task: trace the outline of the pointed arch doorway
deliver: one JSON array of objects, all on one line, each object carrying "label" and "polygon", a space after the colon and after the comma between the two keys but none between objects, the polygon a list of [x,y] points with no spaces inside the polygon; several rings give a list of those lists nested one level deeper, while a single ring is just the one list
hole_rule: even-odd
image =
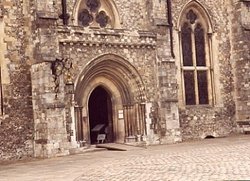
[{"label": "pointed arch doorway", "polygon": [[[143,136],[147,134],[146,130],[145,104],[144,102],[146,97],[142,80],[136,69],[126,60],[116,55],[108,54],[99,57],[92,61],[84,67],[78,77],[78,80],[76,85],[74,98],[77,106],[81,108],[82,114],[80,118],[76,118],[76,123],[82,120],[82,138],[87,144],[95,144],[97,140],[97,133],[93,133],[93,129],[99,124],[104,124],[104,130],[101,130],[101,133],[105,132],[105,127],[108,132],[105,142],[124,143],[133,139],[140,140]],[[99,99],[98,97],[103,97],[103,100]],[[77,126],[75,130],[79,130]],[[103,105],[99,107],[98,105]]]},{"label": "pointed arch doorway", "polygon": [[106,138],[105,137],[105,142],[110,143],[114,141],[113,138],[113,125],[112,106],[111,97],[109,93],[101,86],[97,86],[92,92],[89,98],[88,103],[89,118],[90,134],[90,143],[93,144],[97,143],[97,138],[98,134],[105,134]]}]

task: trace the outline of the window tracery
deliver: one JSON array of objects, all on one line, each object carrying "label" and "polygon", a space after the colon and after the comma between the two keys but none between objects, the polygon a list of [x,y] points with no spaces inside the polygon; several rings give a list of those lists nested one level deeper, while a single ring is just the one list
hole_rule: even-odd
[{"label": "window tracery", "polygon": [[101,11],[97,14],[96,19],[96,21],[100,26],[101,27],[103,28],[104,26],[105,28],[108,23],[109,18],[105,12],[106,11]]},{"label": "window tracery", "polygon": [[186,18],[191,22],[189,23],[194,24],[197,18],[197,16],[194,12],[193,10],[189,10],[189,11],[186,16]]},{"label": "window tracery", "polygon": [[96,12],[100,6],[100,0],[87,0],[86,4],[90,11],[92,12]]},{"label": "window tracery", "polygon": [[86,27],[90,25],[89,24],[93,21],[93,17],[89,12],[87,9],[83,9],[79,14],[79,21],[80,21],[82,26]]},{"label": "window tracery", "polygon": [[184,101],[186,105],[195,105],[210,104],[212,99],[211,98],[213,95],[212,86],[210,61],[209,48],[209,38],[207,30],[206,24],[203,19],[199,14],[199,12],[192,8],[189,8],[184,15],[181,25],[180,32],[181,55],[181,64],[183,87]]},{"label": "window tracery", "polygon": [[78,20],[80,25],[86,27],[93,25],[94,26],[98,26],[102,28],[103,28],[107,27],[110,22],[110,18],[111,19],[107,13],[101,8],[102,6],[102,2],[99,0],[85,0],[84,3],[83,7],[84,7],[80,12],[78,16]]}]

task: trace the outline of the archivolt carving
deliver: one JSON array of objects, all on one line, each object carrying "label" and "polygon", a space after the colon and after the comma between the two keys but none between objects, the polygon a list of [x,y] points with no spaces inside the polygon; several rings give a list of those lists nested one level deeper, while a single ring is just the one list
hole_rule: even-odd
[{"label": "archivolt carving", "polygon": [[76,90],[75,95],[76,100],[80,100],[85,89],[89,82],[98,77],[104,77],[112,82],[120,92],[122,101],[124,105],[129,105],[135,102],[144,102],[146,97],[145,96],[145,91],[142,80],[139,74],[133,66],[128,62],[120,57],[113,55],[104,55],[93,61],[88,65],[87,65],[78,77],[78,78],[75,90]]}]

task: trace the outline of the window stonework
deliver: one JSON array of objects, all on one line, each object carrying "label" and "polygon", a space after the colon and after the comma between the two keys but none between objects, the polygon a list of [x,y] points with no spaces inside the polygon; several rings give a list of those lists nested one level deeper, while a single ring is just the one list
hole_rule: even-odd
[{"label": "window stonework", "polygon": [[192,58],[192,44],[191,33],[192,31],[190,27],[189,28],[187,23],[186,22],[182,28],[182,37],[181,35],[182,39],[182,47],[183,53],[182,51],[183,55],[183,65],[186,66],[191,66],[193,65]]},{"label": "window stonework", "polygon": [[103,28],[108,27],[113,27],[114,22],[114,17],[113,17],[111,8],[108,6],[107,1],[99,0],[83,0],[80,6],[80,8],[78,14],[78,25],[85,27],[99,27]]},{"label": "window stonework", "polygon": [[182,78],[184,105],[205,105],[212,104],[212,100],[213,95],[212,86],[210,61],[209,48],[209,43],[208,28],[204,22],[203,18],[199,14],[199,12],[192,8],[188,8],[190,9],[186,10],[184,16],[180,25],[181,65],[181,72]]}]

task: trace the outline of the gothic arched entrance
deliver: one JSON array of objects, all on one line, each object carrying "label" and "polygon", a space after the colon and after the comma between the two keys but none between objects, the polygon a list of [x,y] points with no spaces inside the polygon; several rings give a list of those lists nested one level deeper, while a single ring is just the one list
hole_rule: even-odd
[{"label": "gothic arched entrance", "polygon": [[111,98],[109,94],[102,86],[97,86],[92,92],[89,99],[88,104],[89,118],[90,136],[90,140],[91,144],[93,144],[97,142],[97,138],[98,134],[102,134],[106,136],[105,141],[108,142],[113,142],[113,122],[112,109],[112,105]]},{"label": "gothic arched entrance", "polygon": [[107,54],[91,61],[85,66],[79,75],[76,84],[74,97],[77,104],[78,111],[81,111],[75,121],[77,123],[82,123],[76,129],[76,133],[81,132],[83,136],[75,140],[81,143],[81,140],[85,141],[89,144],[96,144],[98,131],[101,133],[105,133],[106,137],[105,142],[112,142],[123,143],[132,140],[139,140],[146,134],[145,121],[145,97],[143,83],[139,74],[133,65],[119,56]]}]

